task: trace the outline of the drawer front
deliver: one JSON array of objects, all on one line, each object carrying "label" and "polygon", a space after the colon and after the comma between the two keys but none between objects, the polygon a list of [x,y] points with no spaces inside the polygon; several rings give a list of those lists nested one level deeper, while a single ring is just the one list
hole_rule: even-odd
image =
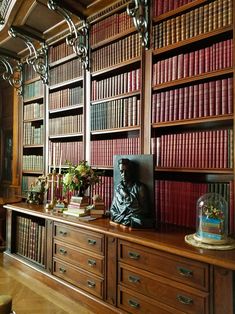
[{"label": "drawer front", "polygon": [[100,278],[94,275],[76,268],[66,263],[53,259],[53,274],[58,277],[72,284],[77,287],[82,289],[97,297],[102,299],[103,297],[103,279]]},{"label": "drawer front", "polygon": [[88,250],[102,254],[104,253],[104,236],[101,234],[84,230],[84,229],[74,227],[63,224],[55,223],[54,228],[54,237],[59,240],[62,240],[67,242],[78,246]]},{"label": "drawer front", "polygon": [[[143,296],[137,293],[133,293],[133,292],[123,287],[119,286],[118,289],[118,307],[121,309],[133,314],[137,313],[150,314],[182,314],[182,311],[179,311],[173,308],[146,297]],[[199,313],[202,314],[204,313]]]},{"label": "drawer front", "polygon": [[132,291],[138,292],[155,300],[163,303],[180,311],[188,313],[207,313],[209,305],[209,294],[205,292],[189,287],[180,283],[176,283],[170,279],[164,278],[160,276],[154,275],[145,271],[138,271],[138,269],[127,269],[120,266],[119,269],[119,283]]},{"label": "drawer front", "polygon": [[209,291],[209,269],[207,264],[202,263],[163,252],[137,245],[128,243],[124,241],[120,241],[119,246],[119,260],[130,265],[149,271],[153,273],[168,277],[173,280],[176,280],[183,283],[202,290]]},{"label": "drawer front", "polygon": [[99,276],[104,276],[104,257],[96,254],[88,253],[90,252],[83,249],[71,246],[55,240],[54,243],[54,247],[53,256],[64,261],[66,261],[73,265],[91,272],[98,275]]}]

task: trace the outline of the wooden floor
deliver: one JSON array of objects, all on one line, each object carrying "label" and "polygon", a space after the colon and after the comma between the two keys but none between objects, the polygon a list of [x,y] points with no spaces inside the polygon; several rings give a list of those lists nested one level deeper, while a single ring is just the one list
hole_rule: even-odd
[{"label": "wooden floor", "polygon": [[4,259],[3,253],[0,253],[0,294],[8,294],[12,296],[13,300],[13,308],[16,314],[82,314],[90,314],[95,313],[90,311],[87,307],[77,303],[47,286],[38,280],[30,278],[30,275],[17,268],[10,263],[6,262],[6,258]]}]

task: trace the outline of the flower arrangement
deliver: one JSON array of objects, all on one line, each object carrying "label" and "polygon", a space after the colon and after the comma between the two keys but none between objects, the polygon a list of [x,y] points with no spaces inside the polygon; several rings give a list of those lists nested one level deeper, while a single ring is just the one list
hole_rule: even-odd
[{"label": "flower arrangement", "polygon": [[206,216],[208,218],[212,218],[217,219],[224,220],[224,213],[223,211],[212,204],[211,205],[209,204],[203,204],[202,207],[202,212],[203,216]]},{"label": "flower arrangement", "polygon": [[99,182],[99,178],[97,172],[96,172],[88,165],[87,161],[82,160],[84,161],[80,161],[78,165],[74,165],[70,162],[66,160],[66,164],[69,166],[67,172],[64,174],[63,179],[63,186],[65,191],[69,190],[72,191],[77,191],[77,193],[81,196],[83,196],[88,187],[94,185],[94,184]]}]

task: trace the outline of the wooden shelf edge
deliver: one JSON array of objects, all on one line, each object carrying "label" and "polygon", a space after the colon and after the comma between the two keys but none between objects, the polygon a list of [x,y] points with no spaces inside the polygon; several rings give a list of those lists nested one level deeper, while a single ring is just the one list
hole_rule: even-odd
[{"label": "wooden shelf edge", "polygon": [[227,27],[219,28],[221,29],[211,31],[204,34],[197,35],[193,37],[178,42],[170,45],[159,48],[153,49],[153,55],[157,55],[157,56],[166,52],[168,52],[172,50],[177,49],[180,47],[183,47],[203,40],[223,34],[223,33],[232,32],[233,29],[232,26],[225,26]]},{"label": "wooden shelf edge", "polygon": [[204,81],[212,78],[219,77],[227,75],[232,75],[233,73],[233,68],[229,67],[224,69],[200,74],[195,76],[177,79],[175,80],[159,84],[152,87],[153,91],[159,91],[165,89],[182,85],[190,83],[198,82],[203,80]]},{"label": "wooden shelf edge", "polygon": [[187,119],[174,121],[170,121],[154,123],[152,125],[153,130],[155,128],[170,127],[186,125],[195,125],[207,122],[212,122],[233,121],[233,114],[225,114],[227,115],[216,116],[212,116],[200,117],[192,119]]}]

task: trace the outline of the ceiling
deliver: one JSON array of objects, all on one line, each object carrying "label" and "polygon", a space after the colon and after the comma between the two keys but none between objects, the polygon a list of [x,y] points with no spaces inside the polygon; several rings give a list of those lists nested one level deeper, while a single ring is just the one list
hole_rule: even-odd
[{"label": "ceiling", "polygon": [[[15,27],[17,30],[29,32],[31,38],[40,39],[40,41],[45,41],[47,42],[54,41],[59,37],[66,36],[68,33],[69,27],[63,16],[54,10],[49,9],[48,4],[48,0],[5,0],[8,4],[8,9],[4,17],[5,22],[0,31],[0,47],[1,51],[6,51],[17,58],[23,58],[28,52],[27,46],[23,40],[17,37],[13,38],[9,35],[8,31],[11,26]],[[58,0],[55,2],[60,3],[60,6],[73,13],[71,17],[74,23],[77,24],[88,17],[110,5],[118,1],[116,0],[111,1],[101,0],[82,0],[78,1],[74,0]],[[35,47],[39,46],[39,41],[35,39]]]}]

